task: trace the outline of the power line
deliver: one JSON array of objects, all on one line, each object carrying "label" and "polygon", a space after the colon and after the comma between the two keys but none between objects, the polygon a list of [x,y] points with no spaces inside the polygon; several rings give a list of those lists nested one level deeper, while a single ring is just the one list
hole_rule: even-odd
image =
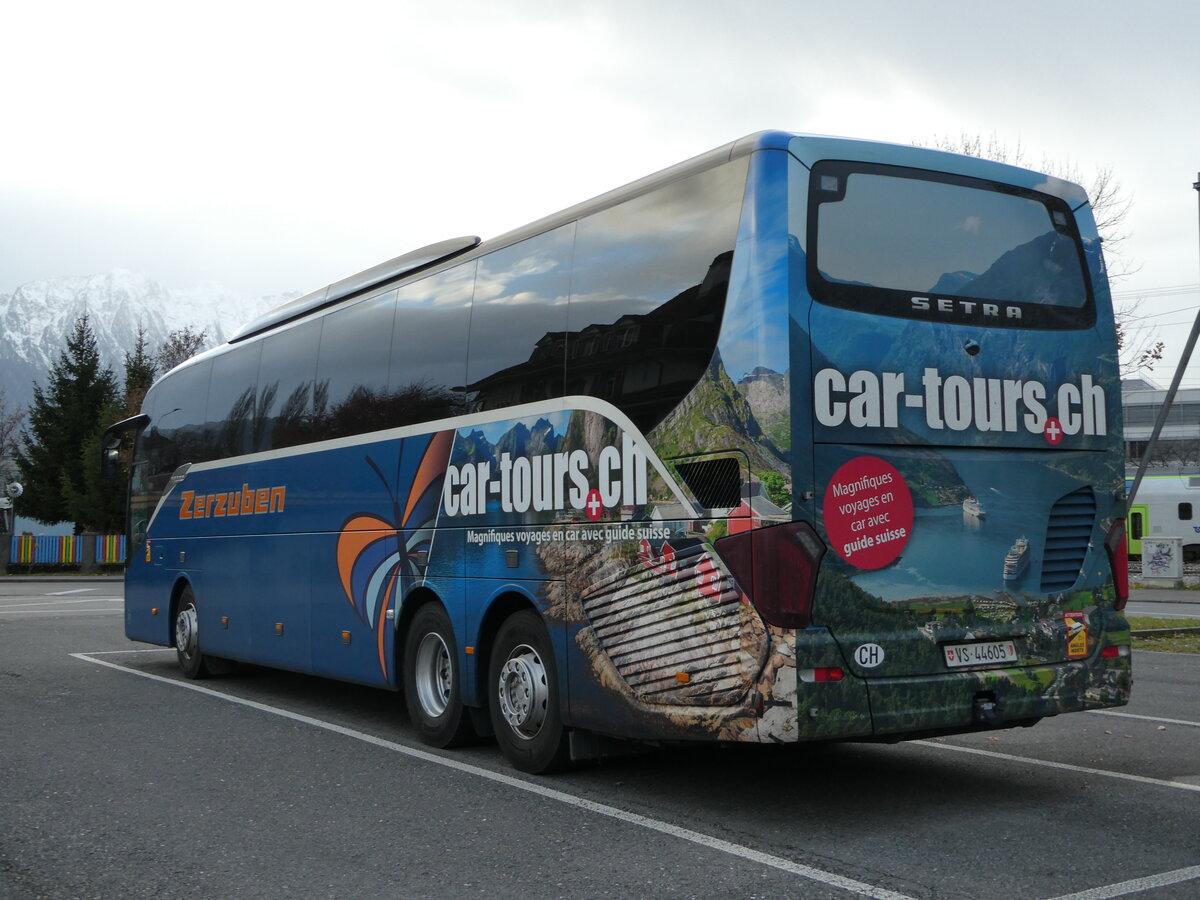
[{"label": "power line", "polygon": [[1194,293],[1200,291],[1200,283],[1149,288],[1144,290],[1128,290],[1111,293],[1114,299],[1138,298],[1144,298],[1164,296],[1173,296]]},{"label": "power line", "polygon": [[[1161,322],[1140,324],[1144,318],[1152,318],[1152,316],[1145,317],[1136,317],[1125,320],[1120,323],[1122,330],[1129,332],[1135,332],[1139,330],[1143,330],[1174,327],[1175,326],[1191,325],[1193,319],[1167,323]],[[1191,307],[1187,309],[1175,310],[1162,315],[1170,315],[1185,312],[1191,309],[1200,309],[1200,307]]]}]

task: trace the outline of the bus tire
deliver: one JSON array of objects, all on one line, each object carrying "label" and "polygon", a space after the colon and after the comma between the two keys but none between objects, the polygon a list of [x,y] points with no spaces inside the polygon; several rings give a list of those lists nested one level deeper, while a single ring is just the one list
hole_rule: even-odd
[{"label": "bus tire", "polygon": [[538,614],[530,609],[513,613],[501,626],[491,652],[488,679],[489,710],[496,739],[506,759],[519,770],[533,774],[545,773],[565,767],[569,760],[567,733],[562,721],[555,660],[548,634]]},{"label": "bus tire", "polygon": [[415,614],[406,633],[403,655],[405,704],[422,743],[439,748],[449,748],[470,743],[475,736],[470,719],[461,700],[461,675],[456,643],[451,621],[446,611],[438,602],[424,604]]},{"label": "bus tire", "polygon": [[216,661],[207,656],[200,650],[198,610],[194,594],[190,586],[185,586],[180,595],[176,609],[174,625],[174,637],[178,663],[185,677],[192,679],[199,679],[222,673],[213,669]]}]

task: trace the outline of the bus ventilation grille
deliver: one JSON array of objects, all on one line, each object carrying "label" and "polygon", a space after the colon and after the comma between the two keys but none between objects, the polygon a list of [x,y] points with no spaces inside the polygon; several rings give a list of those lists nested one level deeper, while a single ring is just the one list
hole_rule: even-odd
[{"label": "bus ventilation grille", "polygon": [[741,473],[738,459],[730,457],[719,457],[687,462],[676,462],[674,466],[700,505],[707,509],[723,509],[737,507],[741,499]]},{"label": "bus ventilation grille", "polygon": [[584,648],[591,655],[604,653],[635,696],[647,702],[696,706],[729,705],[745,695],[765,661],[768,644],[765,627],[714,555],[702,552],[649,558],[586,591],[582,602],[599,646]]},{"label": "bus ventilation grille", "polygon": [[1077,581],[1085,561],[1091,538],[1096,514],[1096,500],[1092,487],[1085,487],[1064,496],[1056,502],[1051,510],[1044,547],[1041,584],[1041,591],[1052,592],[1069,590]]}]

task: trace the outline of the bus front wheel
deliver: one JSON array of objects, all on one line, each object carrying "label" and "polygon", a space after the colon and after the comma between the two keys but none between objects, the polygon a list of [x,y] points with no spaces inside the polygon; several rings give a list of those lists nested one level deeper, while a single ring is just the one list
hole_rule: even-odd
[{"label": "bus front wheel", "polygon": [[403,659],[405,701],[411,720],[423,743],[440,748],[459,747],[475,738],[470,719],[461,701],[461,695],[457,647],[450,618],[439,603],[428,603],[417,611],[406,634]]},{"label": "bus front wheel", "polygon": [[185,677],[192,679],[202,678],[221,673],[216,670],[215,660],[205,655],[200,649],[199,634],[199,615],[194,594],[190,586],[183,588],[177,605],[174,624],[175,632],[175,646],[178,663]]},{"label": "bus front wheel", "polygon": [[496,739],[504,755],[515,768],[528,773],[538,774],[562,768],[568,761],[567,732],[562,722],[555,662],[548,634],[539,616],[531,610],[523,610],[512,615],[501,625],[490,657],[489,674],[489,708]]}]

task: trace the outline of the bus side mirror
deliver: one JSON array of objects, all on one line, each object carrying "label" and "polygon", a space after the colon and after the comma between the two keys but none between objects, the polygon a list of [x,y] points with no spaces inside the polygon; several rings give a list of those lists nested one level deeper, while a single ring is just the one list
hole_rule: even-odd
[{"label": "bus side mirror", "polygon": [[101,439],[101,452],[100,467],[102,478],[110,479],[120,474],[120,450],[126,435],[137,433],[149,423],[149,417],[143,413],[111,425],[104,433]]}]

